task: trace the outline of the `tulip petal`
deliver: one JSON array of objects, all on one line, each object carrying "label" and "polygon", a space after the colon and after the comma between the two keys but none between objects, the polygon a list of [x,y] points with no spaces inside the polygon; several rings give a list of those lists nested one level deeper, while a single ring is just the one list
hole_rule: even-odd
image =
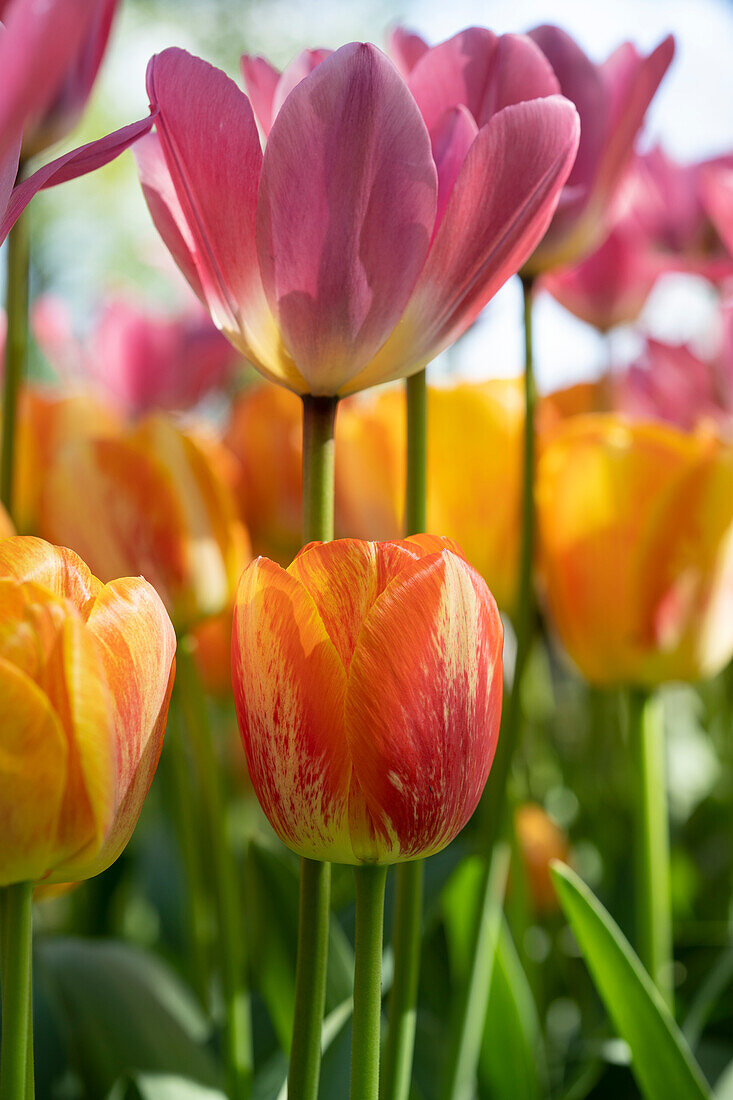
[{"label": "tulip petal", "polygon": [[287,97],[298,84],[307,76],[327,57],[331,55],[333,51],[329,49],[306,49],[296,56],[283,72],[280,78],[273,97],[272,106],[271,125]]},{"label": "tulip petal", "polygon": [[447,111],[442,120],[436,127],[432,143],[433,153],[438,175],[438,198],[434,234],[441,222],[454,186],[469,149],[478,133],[478,128],[466,106],[460,105],[455,108]]},{"label": "tulip petal", "polygon": [[342,393],[353,392],[418,370],[464,332],[503,283],[523,265],[544,235],[573,161],[579,137],[578,117],[573,105],[561,97],[548,97],[505,108],[483,127],[469,150],[414,293],[395,332],[366,369],[343,388]]},{"label": "tulip petal", "polygon": [[38,191],[72,180],[102,167],[113,160],[150,130],[154,120],[153,114],[67,153],[39,169],[14,189],[6,210],[0,209],[0,244],[2,242],[25,208]]},{"label": "tulip petal", "polygon": [[19,131],[14,138],[9,138],[5,148],[0,150],[0,218],[5,214],[17,176],[22,138],[22,133]]},{"label": "tulip petal", "polygon": [[397,25],[387,36],[387,52],[405,80],[422,56],[428,51],[429,46],[421,36]]},{"label": "tulip petal", "polygon": [[17,536],[0,540],[0,577],[11,577],[21,582],[32,582],[69,601],[86,617],[91,602],[100,592],[102,585],[85,563],[75,552],[60,546],[54,546],[42,539],[31,536]]},{"label": "tulip petal", "polygon": [[314,601],[322,622],[348,673],[355,645],[365,617],[384,588],[419,551],[418,546],[412,547],[389,542],[381,543],[347,539],[324,543],[311,543],[301,551],[286,571],[299,580]]},{"label": "tulip petal", "polygon": [[112,709],[111,747],[116,765],[115,797],[111,804],[112,821],[99,848],[88,853],[87,858],[56,876],[59,882],[63,873],[81,878],[101,872],[116,859],[130,838],[154,775],[161,751],[175,671],[175,632],[162,602],[152,586],[140,578],[125,578],[106,585],[93,605],[88,621],[88,631],[96,640],[109,689]]},{"label": "tulip petal", "polygon": [[415,103],[392,64],[371,45],[350,44],[326,59],[290,93],[275,121],[265,153],[258,209],[258,248],[265,291],[288,348],[313,394],[334,394],[371,359],[399,319],[425,259],[435,218],[436,176],[427,133]]},{"label": "tulip petal", "polygon": [[241,55],[240,64],[245,90],[257,121],[264,135],[268,136],[272,124],[273,112],[272,107],[275,91],[281,76],[280,71],[273,66],[262,56]]},{"label": "tulip petal", "polygon": [[57,824],[65,785],[68,747],[66,736],[48,699],[38,686],[13,664],[0,657],[0,726],[3,732],[0,753],[0,885],[42,878],[47,870],[55,842]]},{"label": "tulip petal", "polygon": [[380,841],[377,849],[368,835],[353,838],[356,856],[390,862],[439,850],[455,836],[473,812],[486,782],[496,746],[501,708],[502,628],[497,608],[484,582],[466,562],[446,551],[408,564],[382,594],[364,621],[351,664],[345,707],[346,731],[355,774]]},{"label": "tulip petal", "polygon": [[155,125],[167,172],[149,146],[139,160],[144,190],[154,221],[184,274],[208,308],[216,325],[264,374],[302,393],[308,388],[283,349],[262,289],[256,250],[256,203],[263,157],[252,108],[241,90],[220,70],[182,50],[170,48],[150,60],[146,82],[152,105],[160,110]]},{"label": "tulip petal", "polygon": [[4,538],[15,534],[15,528],[7,512],[2,504],[0,504],[0,538]]},{"label": "tulip petal", "polygon": [[242,737],[252,783],[265,812],[279,836],[293,849],[313,858],[321,850],[326,858],[347,863],[354,860],[348,829],[348,797],[351,767],[343,732],[343,713],[346,679],[343,664],[304,585],[268,559],[256,559],[242,575],[235,604],[232,649],[232,679]]},{"label": "tulip petal", "polygon": [[432,137],[446,112],[463,104],[481,128],[493,115],[505,107],[523,101],[559,93],[559,84],[549,62],[535,43],[529,37],[518,35],[497,36],[486,28],[471,27],[427,51],[412,70],[408,82]]}]

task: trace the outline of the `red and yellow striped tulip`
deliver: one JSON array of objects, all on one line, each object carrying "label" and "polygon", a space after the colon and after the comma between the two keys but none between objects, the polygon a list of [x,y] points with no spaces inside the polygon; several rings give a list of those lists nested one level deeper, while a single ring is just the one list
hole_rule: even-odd
[{"label": "red and yellow striped tulip", "polygon": [[236,515],[235,503],[224,473],[229,456],[216,457],[217,447],[211,439],[178,429],[164,416],[150,416],[116,438],[83,440],[65,447],[47,481],[43,497],[42,533],[55,542],[66,544],[81,554],[99,576],[106,580],[123,573],[141,574],[154,585],[178,628],[181,632],[203,617],[220,612],[231,602],[237,579],[249,557],[247,533]]},{"label": "red and yellow striped tulip", "polygon": [[651,685],[670,680],[694,680],[714,675],[733,657],[733,450],[708,433],[686,433],[667,425],[629,421],[611,414],[577,417],[555,433],[539,457],[536,493],[539,531],[541,580],[549,617],[569,655],[588,680],[599,685],[622,684]]},{"label": "red and yellow striped tulip", "polygon": [[160,756],[174,671],[175,635],[165,608],[152,587],[140,578],[125,578],[103,585],[73,552],[53,546],[37,538],[15,536],[0,542],[0,886],[26,881],[65,882],[96,876],[117,858],[131,837]]},{"label": "red and yellow striped tulip", "polygon": [[450,540],[422,535],[403,541],[375,543],[351,539],[307,545],[286,570],[266,559],[256,559],[242,575],[235,605],[232,651],[232,677],[241,732],[253,787],[269,820],[284,843],[305,857],[346,863],[406,861],[439,851],[455,837],[474,811],[488,776],[497,741],[502,697],[502,626],[495,602],[483,580]]}]

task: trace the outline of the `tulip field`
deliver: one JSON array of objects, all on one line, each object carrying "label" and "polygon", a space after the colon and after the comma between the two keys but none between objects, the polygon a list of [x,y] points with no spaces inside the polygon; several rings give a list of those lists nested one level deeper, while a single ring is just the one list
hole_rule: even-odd
[{"label": "tulip field", "polygon": [[[0,0],[0,1100],[733,1100],[733,125],[721,77],[718,116],[727,145],[685,159],[654,111],[697,47],[685,4],[644,6],[671,26],[635,45],[635,20],[601,52],[584,40],[582,12],[566,2],[530,21],[451,26],[432,3],[311,5],[307,24],[291,4],[216,0]],[[706,51],[733,48],[733,13],[717,0],[697,0],[730,38],[706,29]],[[711,132],[701,84],[680,89],[702,132]],[[513,287],[512,344],[500,310]],[[628,0],[620,1],[598,33],[607,37]],[[568,359],[548,385],[543,363]],[[670,110],[683,137],[690,112]],[[579,346],[595,349],[573,374]]]}]

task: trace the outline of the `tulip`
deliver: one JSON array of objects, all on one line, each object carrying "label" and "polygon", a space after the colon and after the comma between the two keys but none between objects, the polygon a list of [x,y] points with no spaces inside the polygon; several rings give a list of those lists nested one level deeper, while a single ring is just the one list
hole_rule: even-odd
[{"label": "tulip", "polygon": [[514,827],[532,904],[536,912],[544,914],[557,909],[557,899],[550,869],[553,860],[568,861],[569,852],[568,837],[538,803],[527,802],[518,806],[514,814]]},{"label": "tulip", "polygon": [[301,394],[337,396],[418,371],[470,325],[491,296],[533,251],[545,231],[574,158],[578,137],[577,115],[571,104],[553,95],[500,110],[479,127],[462,111],[452,112],[433,144],[409,89],[386,57],[370,45],[351,44],[328,56],[290,91],[276,115],[263,155],[250,102],[222,72],[178,49],[167,50],[151,59],[146,82],[156,118],[156,132],[138,146],[137,157],[143,188],[156,226],[193,289],[207,305],[217,326],[264,375]]},{"label": "tulip", "polygon": [[[393,540],[402,536],[405,504],[405,398],[401,388],[390,388],[371,399],[369,395],[360,395],[342,402],[336,434],[335,526],[337,534],[362,539]],[[432,524],[433,529],[441,529],[440,525]]]},{"label": "tulip", "polygon": [[567,419],[591,413],[611,411],[613,407],[612,384],[606,376],[598,380],[580,382],[551,392],[543,396],[538,402],[536,421],[538,443],[541,448],[558,428],[562,428]]},{"label": "tulip", "polygon": [[103,585],[73,552],[53,546],[35,537],[13,537],[0,540],[0,600],[3,606],[0,639],[0,693],[4,750],[0,778],[3,821],[0,833],[0,885],[29,881],[66,882],[99,874],[117,858],[129,840],[151,782],[161,750],[174,671],[175,635],[162,603],[150,585],[140,578],[126,578]]},{"label": "tulip", "polygon": [[397,26],[388,34],[387,49],[388,54],[403,77],[407,79],[417,63],[428,50],[429,46],[420,35],[401,27]]},{"label": "tulip", "polygon": [[75,339],[66,306],[57,299],[45,297],[33,305],[33,331],[49,361],[69,380],[84,381],[110,405],[132,418],[159,409],[186,409],[225,382],[236,361],[236,353],[213,325],[205,312],[198,308],[170,316],[138,307],[122,299],[112,299],[105,304],[89,341],[85,345]]},{"label": "tulip", "polygon": [[542,286],[562,305],[577,317],[605,333],[620,325],[629,324],[637,320],[658,278],[669,267],[654,252],[649,241],[627,224],[622,223],[615,226],[601,246],[575,266],[550,273],[542,281]]},{"label": "tulip", "polygon": [[650,103],[674,55],[674,39],[668,35],[648,57],[641,56],[630,42],[623,43],[602,65],[595,65],[565,31],[553,26],[541,26],[529,33],[547,57],[560,84],[560,91],[575,103],[581,120],[581,138],[576,161],[568,178],[555,216],[549,230],[525,270],[531,275],[576,262],[600,244],[608,232],[609,211],[632,157],[634,142]]},{"label": "tulip", "polygon": [[237,517],[231,491],[217,469],[214,444],[190,432],[185,433],[161,416],[147,418],[115,438],[96,438],[71,442],[60,455],[43,488],[41,531],[53,541],[63,542],[83,553],[97,574],[106,579],[124,570],[145,576],[159,593],[178,629],[183,632],[199,619],[220,612],[230,603],[237,578],[248,558],[247,534]]},{"label": "tulip", "polygon": [[16,459],[14,470],[14,511],[18,530],[24,533],[39,533],[41,521],[41,501],[47,477],[54,467],[61,451],[69,441],[86,439],[95,436],[109,437],[120,432],[120,423],[112,410],[83,393],[66,394],[52,389],[34,385],[25,387],[21,392],[19,402]]},{"label": "tulip", "polygon": [[672,680],[695,680],[715,675],[733,657],[733,618],[729,615],[728,595],[733,575],[733,451],[709,433],[687,434],[666,425],[627,421],[616,415],[577,417],[555,433],[540,455],[536,488],[539,530],[541,583],[549,618],[565,649],[587,680],[598,685],[631,684],[645,687]]},{"label": "tulip", "polygon": [[307,545],[286,570],[266,559],[256,559],[242,575],[235,603],[232,651],[232,674],[240,728],[254,790],[275,831],[290,848],[311,859],[351,863],[390,863],[425,856],[446,846],[472,815],[488,775],[498,736],[502,686],[502,624],[489,589],[450,540],[421,535],[401,542],[368,543],[353,539]]},{"label": "tulip", "polygon": [[15,528],[5,508],[0,503],[0,538],[4,538],[15,534]]},{"label": "tulip", "polygon": [[[93,86],[105,51],[119,0],[94,0],[82,6],[79,13],[69,13],[65,22],[61,24],[62,33],[77,44],[75,50],[62,41],[61,49],[68,52],[61,82],[49,102],[44,105],[42,114],[26,128],[23,137],[23,154],[27,159],[65,137],[80,120]],[[32,8],[28,1],[0,0],[0,20],[13,19],[13,9]]]}]

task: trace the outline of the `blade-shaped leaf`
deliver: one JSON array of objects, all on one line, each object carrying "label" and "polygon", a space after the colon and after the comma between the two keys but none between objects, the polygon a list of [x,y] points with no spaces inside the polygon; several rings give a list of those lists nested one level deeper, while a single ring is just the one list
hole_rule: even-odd
[{"label": "blade-shaped leaf", "polygon": [[672,1017],[663,999],[615,922],[582,880],[564,864],[555,861],[552,871],[560,903],[573,931],[607,1011],[620,1036],[628,1043],[632,1053],[632,1070],[643,1094],[649,1100],[700,1100],[711,1097],[711,1093],[682,1033]]}]

